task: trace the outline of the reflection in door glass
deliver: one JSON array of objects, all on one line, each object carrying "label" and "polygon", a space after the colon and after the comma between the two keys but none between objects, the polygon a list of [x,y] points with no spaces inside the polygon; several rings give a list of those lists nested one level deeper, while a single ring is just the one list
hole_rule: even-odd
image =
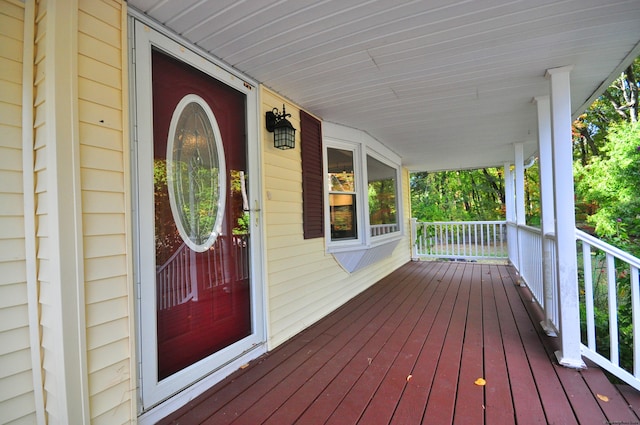
[{"label": "reflection in door glass", "polygon": [[216,129],[215,118],[204,101],[196,95],[187,95],[181,101],[174,112],[169,132],[167,155],[167,181],[172,212],[181,237],[188,246],[195,251],[202,252],[212,246],[219,234],[225,197],[220,195],[225,193],[225,169],[220,137],[216,137]]}]

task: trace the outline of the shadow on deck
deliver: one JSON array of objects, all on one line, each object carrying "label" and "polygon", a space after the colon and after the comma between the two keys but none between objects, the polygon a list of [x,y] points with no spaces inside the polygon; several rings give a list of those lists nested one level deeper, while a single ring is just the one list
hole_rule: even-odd
[{"label": "shadow on deck", "polygon": [[[400,268],[334,312],[273,351],[254,361],[165,419],[162,424],[316,424],[514,424],[518,423],[573,424],[640,423],[640,395],[630,388],[613,386],[601,370],[593,365],[582,371],[563,368],[554,361],[555,340],[544,335],[539,326],[540,314],[526,289],[516,285],[515,269],[505,265],[447,262],[411,262]],[[478,377],[487,381],[485,386],[475,384]]]}]

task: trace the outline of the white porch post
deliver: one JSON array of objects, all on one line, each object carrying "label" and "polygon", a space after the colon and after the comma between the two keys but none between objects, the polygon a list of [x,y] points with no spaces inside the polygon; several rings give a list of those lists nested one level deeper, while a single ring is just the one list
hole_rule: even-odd
[{"label": "white porch post", "polygon": [[572,166],[571,122],[570,73],[572,66],[548,69],[546,76],[550,79],[551,97],[552,133],[554,184],[554,195],[557,273],[557,280],[559,299],[559,315],[561,343],[561,350],[557,351],[556,355],[561,365],[569,367],[580,368],[586,367],[581,357],[580,338],[579,297],[577,275],[577,255],[575,233],[574,190]]},{"label": "white porch post", "polygon": [[[527,266],[523,263],[526,261],[523,255],[523,250],[520,225],[526,225],[524,185],[524,164],[523,143],[514,143],[514,163],[515,185],[514,189],[515,195],[514,201],[515,205],[515,221],[516,223],[515,232],[517,244],[518,266],[517,266],[519,273]],[[520,279],[520,285],[525,286],[526,285],[523,279]]]},{"label": "white porch post", "polygon": [[537,105],[538,130],[539,170],[540,182],[541,214],[542,246],[544,307],[545,319],[540,323],[548,336],[558,336],[553,324],[554,298],[552,256],[552,240],[547,237],[554,233],[554,224],[555,220],[554,213],[553,184],[553,166],[551,128],[550,101],[549,96],[534,97],[534,101]]},{"label": "white porch post", "polygon": [[524,164],[523,143],[514,143],[515,169],[515,203],[516,223],[519,225],[525,225],[526,223],[525,205],[524,182]]},{"label": "white porch post", "polygon": [[509,259],[514,266],[519,270],[519,251],[517,243],[517,233],[515,211],[515,191],[512,172],[510,163],[505,162],[503,168],[505,184],[505,216],[507,223],[507,238]]}]

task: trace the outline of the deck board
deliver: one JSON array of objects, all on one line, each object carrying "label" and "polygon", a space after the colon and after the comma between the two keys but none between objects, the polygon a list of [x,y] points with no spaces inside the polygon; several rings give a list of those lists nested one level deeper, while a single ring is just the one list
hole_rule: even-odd
[{"label": "deck board", "polygon": [[[628,387],[612,385],[600,369],[592,365],[583,372],[558,366],[553,353],[558,341],[546,336],[539,325],[540,312],[532,302],[530,293],[517,284],[517,275],[510,266],[453,262],[413,262],[407,264],[275,350],[255,360],[185,406],[162,420],[159,424],[312,424],[470,424],[639,423],[640,393]],[[477,378],[484,378],[487,385],[479,386],[474,383]],[[607,401],[598,398],[598,394],[608,396]]]}]

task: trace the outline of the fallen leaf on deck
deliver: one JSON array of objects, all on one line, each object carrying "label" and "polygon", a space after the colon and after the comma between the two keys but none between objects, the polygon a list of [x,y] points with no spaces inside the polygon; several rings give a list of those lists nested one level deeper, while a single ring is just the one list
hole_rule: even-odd
[{"label": "fallen leaf on deck", "polygon": [[245,363],[247,364],[243,364],[241,367],[240,365],[240,369],[244,369],[248,367],[249,365],[249,363]]},{"label": "fallen leaf on deck", "polygon": [[482,386],[486,385],[486,380],[482,378],[479,378],[474,381],[475,385]]},{"label": "fallen leaf on deck", "polygon": [[604,402],[608,402],[609,400],[609,398],[607,396],[599,394],[597,394],[597,397]]}]

